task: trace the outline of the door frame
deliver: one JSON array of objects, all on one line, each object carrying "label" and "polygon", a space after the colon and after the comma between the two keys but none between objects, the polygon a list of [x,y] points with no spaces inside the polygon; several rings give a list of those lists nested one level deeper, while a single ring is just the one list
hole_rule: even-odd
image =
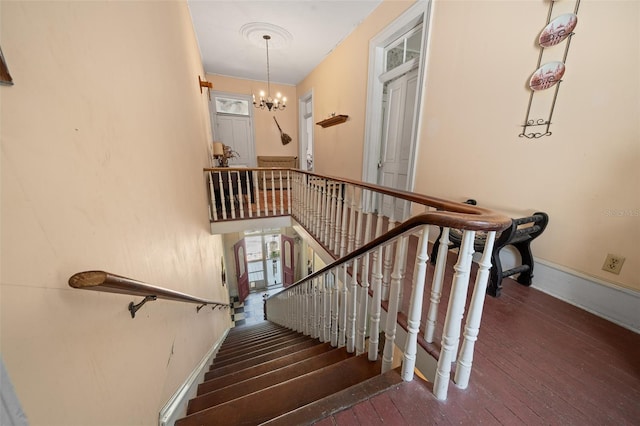
[{"label": "door frame", "polygon": [[[306,93],[299,97],[299,106],[298,110],[299,124],[299,139],[298,155],[299,161],[298,165],[300,169],[307,170],[306,155],[307,144],[303,137],[306,133],[306,121],[305,116],[306,114],[303,109],[305,104],[310,100],[312,105],[311,112],[311,120],[314,121],[313,94],[313,88]],[[314,132],[312,131],[310,136],[312,140],[312,150],[315,151],[315,143]],[[313,152],[314,160],[315,165],[315,152]],[[313,170],[313,165],[311,170]]]},{"label": "door frame", "polygon": [[[382,138],[383,96],[384,81],[380,78],[384,73],[384,51],[385,47],[412,28],[422,22],[423,28],[421,48],[421,53],[418,66],[418,86],[416,96],[416,102],[414,126],[412,130],[412,142],[406,190],[410,191],[414,189],[418,147],[417,136],[422,125],[422,106],[423,88],[426,78],[426,70],[431,28],[431,0],[417,2],[386,28],[369,41],[369,49],[368,82],[365,128],[365,143],[363,151],[363,168],[362,181],[377,184]],[[365,197],[363,207],[365,211],[371,211],[375,209],[377,201],[369,197],[368,192]]]},{"label": "door frame", "polygon": [[[256,167],[257,163],[255,152],[256,152],[255,141],[255,127],[254,114],[253,99],[251,95],[247,95],[213,90],[211,93],[209,113],[213,139],[214,141],[218,140],[217,129],[217,115],[218,113],[215,100],[218,97],[247,101],[249,106],[248,115],[237,115],[237,117],[248,117],[250,125],[251,150],[247,166],[252,167]],[[222,113],[225,115],[230,116],[234,116],[234,114]]]}]

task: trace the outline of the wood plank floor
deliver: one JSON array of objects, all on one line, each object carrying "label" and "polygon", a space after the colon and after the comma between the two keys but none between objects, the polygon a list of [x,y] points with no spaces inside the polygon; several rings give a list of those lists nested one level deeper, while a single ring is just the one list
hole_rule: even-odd
[{"label": "wood plank floor", "polygon": [[640,335],[632,332],[534,289],[525,287],[506,278],[501,298],[487,297],[480,334],[476,347],[471,383],[466,391],[450,386],[448,401],[438,402],[431,393],[431,384],[417,379],[410,383],[404,383],[385,393],[325,419],[317,424],[328,425],[371,425],[380,424],[403,425],[452,424],[527,425],[640,425]]}]

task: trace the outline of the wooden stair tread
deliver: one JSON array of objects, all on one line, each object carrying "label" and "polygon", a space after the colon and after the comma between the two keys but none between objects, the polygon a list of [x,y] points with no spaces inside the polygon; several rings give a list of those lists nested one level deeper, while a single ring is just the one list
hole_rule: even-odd
[{"label": "wooden stair tread", "polygon": [[289,353],[286,357],[282,357],[266,361],[259,364],[253,365],[243,369],[233,371],[228,374],[210,379],[205,381],[198,386],[198,395],[213,391],[219,388],[263,374],[269,371],[277,369],[287,365],[292,362],[296,362],[335,349],[328,343],[324,343],[305,348],[298,351]]},{"label": "wooden stair tread", "polygon": [[229,401],[274,385],[280,383],[287,381],[343,360],[354,355],[348,354],[344,348],[336,349],[296,362],[292,362],[290,356],[282,357],[288,364],[282,367],[248,379],[243,381],[236,382],[228,386],[219,388],[211,392],[200,395],[190,401],[187,410],[187,414],[191,414],[195,412]]},{"label": "wooden stair tread", "polygon": [[241,370],[252,366],[261,363],[281,357],[290,353],[321,344],[322,343],[316,340],[309,339],[298,343],[292,346],[282,348],[254,358],[228,365],[219,367],[206,373],[205,374],[205,380],[208,380],[225,375],[237,370]]},{"label": "wooden stair tread", "polygon": [[294,335],[291,339],[268,346],[262,348],[254,351],[246,352],[242,354],[227,358],[220,361],[215,360],[211,366],[210,371],[214,371],[218,368],[234,364],[248,360],[286,348],[297,343],[301,343],[312,339],[303,335]]},{"label": "wooden stair tread", "polygon": [[368,361],[367,354],[350,358],[296,378],[204,410],[195,413],[178,420],[174,425],[181,426],[208,424],[223,421],[227,424],[241,425],[246,424],[257,424],[271,419],[361,382],[378,374],[381,367],[381,361],[372,362]]},{"label": "wooden stair tread", "polygon": [[241,357],[282,344],[291,341],[300,339],[302,337],[306,337],[297,333],[293,333],[264,341],[265,342],[256,343],[246,347],[220,354],[221,353],[216,354],[214,365],[216,364],[220,365],[222,361]]},{"label": "wooden stair tread", "polygon": [[229,344],[225,341],[221,347],[218,353],[223,353],[236,350],[243,347],[260,342],[264,340],[268,340],[275,339],[293,334],[297,333],[291,330],[284,331],[279,330],[275,331],[266,332],[256,336],[248,336],[247,338],[236,341]]},{"label": "wooden stair tread", "polygon": [[285,426],[296,424],[310,424],[367,400],[391,388],[399,385],[403,383],[400,373],[400,368],[376,376],[343,390],[281,415],[263,423],[263,425],[276,426],[280,425]]}]

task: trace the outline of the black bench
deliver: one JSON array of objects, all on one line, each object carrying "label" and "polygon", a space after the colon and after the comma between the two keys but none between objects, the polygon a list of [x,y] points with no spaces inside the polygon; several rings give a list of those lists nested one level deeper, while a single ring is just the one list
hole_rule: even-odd
[{"label": "black bench", "polygon": [[[487,293],[495,297],[499,296],[501,291],[503,278],[518,274],[517,282],[527,286],[531,285],[533,274],[534,262],[530,246],[531,242],[543,232],[548,223],[548,215],[543,212],[537,212],[530,216],[513,219],[511,226],[500,233],[496,238],[491,257],[492,265],[487,289]],[[521,256],[521,265],[503,272],[499,254],[501,249],[509,245],[515,247]],[[462,232],[452,228],[449,234],[449,249],[461,247]],[[482,252],[486,241],[486,233],[476,233],[473,249],[477,252]],[[435,264],[442,231],[440,227],[440,233],[434,244],[431,255],[431,263]],[[476,205],[475,200],[467,200],[466,203]]]}]

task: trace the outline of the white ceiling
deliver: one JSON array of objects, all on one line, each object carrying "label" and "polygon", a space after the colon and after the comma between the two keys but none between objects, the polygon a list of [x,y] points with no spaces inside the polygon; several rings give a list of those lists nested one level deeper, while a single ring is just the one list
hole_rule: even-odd
[{"label": "white ceiling", "polygon": [[269,43],[270,79],[276,83],[295,85],[301,81],[345,38],[380,4],[382,0],[293,0],[271,1],[241,0],[188,0],[189,7],[204,66],[205,72],[241,78],[266,81],[266,47],[262,35],[267,34],[273,36]]}]

